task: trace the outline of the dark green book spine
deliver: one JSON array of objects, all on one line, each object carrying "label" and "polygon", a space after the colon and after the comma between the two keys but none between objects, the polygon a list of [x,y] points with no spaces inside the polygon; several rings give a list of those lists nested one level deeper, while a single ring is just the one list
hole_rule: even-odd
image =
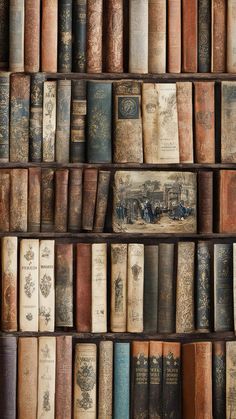
[{"label": "dark green book spine", "polygon": [[29,158],[31,162],[41,162],[42,156],[42,148],[43,126],[43,84],[45,80],[45,75],[42,73],[38,73],[31,76],[31,92],[30,96],[31,100],[30,111],[29,141]]},{"label": "dark green book spine", "polygon": [[160,262],[158,269],[158,333],[175,333],[175,299],[174,276],[174,243],[161,243],[159,246],[159,256],[158,258]]},{"label": "dark green book spine", "polygon": [[149,419],[162,419],[162,393],[163,357],[162,351],[163,343],[155,341],[150,341],[149,358]]},{"label": "dark green book spine", "polygon": [[87,0],[75,0],[74,5],[74,9],[73,18],[74,16],[73,25],[73,71],[76,72],[82,73],[86,72],[86,33],[87,11]]},{"label": "dark green book spine", "polygon": [[85,162],[85,148],[86,134],[85,130],[86,124],[87,104],[86,96],[86,86],[87,82],[84,80],[72,80],[72,101],[71,124],[71,145],[70,158],[72,163],[81,163]]},{"label": "dark green book spine", "polygon": [[0,73],[0,162],[9,162],[9,104],[10,98],[9,100],[10,94],[10,73]]},{"label": "dark green book spine", "polygon": [[62,73],[66,73],[71,72],[72,68],[72,0],[60,0],[58,4],[59,9],[58,10],[58,71]]},{"label": "dark green book spine", "polygon": [[157,318],[158,286],[158,248],[157,244],[152,246],[145,246],[144,253],[144,332],[149,333],[157,333]]},{"label": "dark green book spine", "polygon": [[212,260],[211,243],[206,241],[199,241],[197,245],[197,269],[196,292],[196,326],[197,330],[206,332],[210,331],[211,325],[211,278],[212,268],[211,270]]},{"label": "dark green book spine", "polygon": [[132,388],[131,392],[132,404],[132,418],[136,419],[140,418],[145,419],[149,419],[148,410],[148,398],[149,366],[149,342],[141,342],[135,341],[132,345]]},{"label": "dark green book spine", "polygon": [[214,342],[213,345],[213,415],[214,419],[226,419],[226,359],[225,346],[225,342]]},{"label": "dark green book spine", "polygon": [[88,97],[87,134],[87,159],[89,163],[112,163],[112,82],[105,82],[89,81],[87,92]]},{"label": "dark green book spine", "polygon": [[3,69],[7,69],[9,65],[9,4],[9,0],[1,0],[0,3],[0,68]]},{"label": "dark green book spine", "polygon": [[181,357],[180,359],[181,343],[165,342],[163,345],[163,403],[163,411],[162,418],[169,419],[182,419],[181,410]]},{"label": "dark green book spine", "polygon": [[198,5],[198,66],[199,72],[211,72],[211,0],[199,0]]}]

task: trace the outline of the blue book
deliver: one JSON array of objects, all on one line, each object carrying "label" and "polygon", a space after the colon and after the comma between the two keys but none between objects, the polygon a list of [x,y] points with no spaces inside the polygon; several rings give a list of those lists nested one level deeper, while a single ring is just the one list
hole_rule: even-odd
[{"label": "blue book", "polygon": [[130,415],[130,343],[115,343],[114,360],[114,412],[113,419],[129,419]]}]

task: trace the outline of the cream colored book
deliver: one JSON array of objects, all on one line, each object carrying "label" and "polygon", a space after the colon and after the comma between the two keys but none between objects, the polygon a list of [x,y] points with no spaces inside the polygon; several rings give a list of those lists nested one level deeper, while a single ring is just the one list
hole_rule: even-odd
[{"label": "cream colored book", "polygon": [[112,332],[126,332],[127,314],[127,306],[126,302],[127,298],[127,252],[128,247],[127,244],[111,244],[111,307],[110,326]]},{"label": "cream colored book", "polygon": [[226,342],[226,418],[229,419],[236,419],[236,396],[235,398],[236,390],[236,382],[235,384],[236,368],[235,360],[236,354],[236,342],[234,341]]},{"label": "cream colored book", "polygon": [[228,0],[227,3],[227,72],[230,73],[235,73],[236,71],[236,0]]},{"label": "cream colored book", "polygon": [[106,243],[97,243],[92,245],[92,333],[103,333],[107,332],[107,247]]},{"label": "cream colored book", "polygon": [[56,337],[38,337],[39,348],[38,349],[38,400],[37,415],[37,419],[54,419],[55,415],[55,388],[56,366]]},{"label": "cream colored book", "polygon": [[129,73],[148,73],[148,0],[129,0]]},{"label": "cream colored book", "polygon": [[128,291],[127,324],[127,332],[135,333],[139,333],[143,332],[143,303],[144,281],[144,244],[128,244]]},{"label": "cream colored book", "polygon": [[152,83],[143,83],[142,90],[142,105],[143,127],[143,137],[144,159],[145,163],[155,163],[159,162],[159,149],[157,132],[158,128],[158,114],[157,110],[158,104],[158,93],[156,88],[156,84]]},{"label": "cream colored book", "polygon": [[56,124],[56,97],[57,81],[46,81],[44,83],[43,106],[43,162],[51,162],[55,161],[55,146]]},{"label": "cream colored book", "polygon": [[99,389],[98,412],[98,419],[112,419],[112,403],[113,371],[113,341],[102,341],[99,345]]},{"label": "cream colored book", "polygon": [[39,260],[39,331],[42,332],[48,331],[53,333],[55,325],[55,280],[54,276],[55,264],[55,240],[40,240],[39,255],[40,253]]}]

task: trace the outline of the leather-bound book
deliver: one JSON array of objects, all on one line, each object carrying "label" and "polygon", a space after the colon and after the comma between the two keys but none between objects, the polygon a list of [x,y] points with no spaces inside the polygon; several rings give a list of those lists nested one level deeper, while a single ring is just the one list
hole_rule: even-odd
[{"label": "leather-bound book", "polygon": [[29,146],[29,112],[30,90],[30,76],[23,74],[12,74],[11,77],[10,90],[11,88],[10,99],[10,162],[28,162]]},{"label": "leather-bound book", "polygon": [[148,73],[148,8],[148,0],[129,0],[129,73]]},{"label": "leather-bound book", "polygon": [[143,418],[147,419],[149,417],[148,412],[148,395],[149,379],[148,375],[149,371],[149,342],[141,341],[132,341],[132,382],[131,386],[132,408],[132,418]]},{"label": "leather-bound book", "polygon": [[57,57],[58,35],[58,0],[42,0],[42,12],[41,35],[41,70],[44,72],[57,72]]},{"label": "leather-bound book", "polygon": [[16,407],[17,375],[17,338],[12,336],[5,336],[0,338],[0,384],[1,388],[0,397],[0,417],[6,419],[16,419]]},{"label": "leather-bound book", "polygon": [[162,390],[162,417],[165,418],[182,419],[181,412],[181,344],[176,342],[163,342],[163,367]]},{"label": "leather-bound book", "polygon": [[214,331],[218,332],[225,331],[230,331],[234,330],[233,305],[233,249],[232,244],[226,243],[219,243],[214,245]]},{"label": "leather-bound book", "polygon": [[92,280],[92,303],[91,308],[92,316],[92,333],[107,333],[107,243],[93,243],[92,246],[92,268],[91,272]]},{"label": "leather-bound book", "polygon": [[59,169],[61,170],[56,170],[55,175],[55,232],[66,232],[67,230],[68,203],[68,189],[69,169]]},{"label": "leather-bound book", "polygon": [[72,336],[56,336],[56,382],[55,405],[55,417],[58,419],[71,419],[72,413],[72,354]]},{"label": "leather-bound book", "polygon": [[102,38],[103,16],[103,0],[87,0],[87,73],[102,73]]},{"label": "leather-bound book", "polygon": [[92,279],[91,272],[92,268],[91,253],[91,244],[79,243],[76,248],[77,249],[76,264],[76,324],[76,328],[77,332],[91,332],[91,314],[92,292]]},{"label": "leather-bound book", "polygon": [[214,91],[215,83],[213,82],[194,82],[195,94],[194,98],[195,98],[194,104],[195,110],[195,119],[194,123],[195,127],[195,163],[215,163],[215,95]]},{"label": "leather-bound book", "polygon": [[180,163],[194,163],[193,150],[193,111],[192,88],[192,82],[176,82],[177,106],[178,122],[179,144],[179,157]]},{"label": "leather-bound book", "polygon": [[27,218],[28,182],[28,169],[11,169],[11,179],[10,202],[10,232],[27,232]]},{"label": "leather-bound book", "polygon": [[41,187],[41,232],[52,232],[54,228],[54,170],[49,168],[42,168],[41,175],[42,182]]},{"label": "leather-bound book", "polygon": [[219,174],[218,197],[219,206],[218,207],[218,233],[236,233],[236,202],[235,198],[236,178],[236,171],[232,170],[220,170]]},{"label": "leather-bound book", "polygon": [[20,337],[18,340],[18,378],[17,387],[18,391],[17,398],[17,407],[18,419],[33,419],[37,417],[37,398],[38,394],[37,390],[38,372],[38,339],[35,337]]},{"label": "leather-bound book", "polygon": [[158,115],[158,96],[157,85],[153,83],[144,83],[142,86],[142,105],[143,139],[143,143],[144,163],[157,163],[159,156],[159,136],[157,135],[158,129]]},{"label": "leather-bound book", "polygon": [[211,71],[218,73],[224,73],[226,68],[226,35],[227,31],[226,26],[226,4],[225,0],[212,0],[212,29],[211,52]]},{"label": "leather-bound book", "polygon": [[9,231],[10,225],[10,174],[6,173],[0,172],[0,230],[1,232],[5,232]]},{"label": "leather-bound book", "polygon": [[7,69],[9,66],[9,1],[2,1],[0,4],[0,19],[1,23],[0,34],[0,68],[3,69]]},{"label": "leather-bound book", "polygon": [[233,81],[222,81],[221,84],[221,163],[236,163],[236,148],[235,141],[236,137],[235,132],[235,121],[234,114],[236,111],[236,83]]},{"label": "leather-bound book", "polygon": [[178,242],[177,247],[177,267],[176,290],[176,333],[192,333],[195,327],[194,320],[194,289],[195,267],[195,242]]},{"label": "leather-bound book", "polygon": [[227,43],[226,64],[226,71],[229,73],[235,73],[236,71],[236,12],[236,1],[234,0],[228,0],[227,3]]},{"label": "leather-bound book", "polygon": [[56,308],[55,312],[56,320],[56,327],[73,327],[73,244],[62,243],[64,244],[56,244],[56,276],[55,274],[56,282]]},{"label": "leather-bound book", "polygon": [[112,242],[111,247],[111,304],[110,327],[112,332],[126,332],[127,308],[127,248],[127,244],[113,244]]},{"label": "leather-bound book", "polygon": [[42,73],[38,73],[31,75],[31,82],[30,105],[30,109],[29,132],[29,160],[32,162],[41,162],[42,156],[42,151],[43,129],[43,88],[45,79],[45,75]]},{"label": "leather-bound book", "polygon": [[10,237],[4,236],[1,241],[1,305],[1,330],[5,332],[10,332],[17,331],[17,316],[17,304],[18,306],[17,297],[17,237]]},{"label": "leather-bound book", "polygon": [[166,0],[152,0],[148,2],[148,69],[149,73],[166,73],[166,54],[167,45],[166,47],[167,33],[167,4]]},{"label": "leather-bound book", "polygon": [[210,332],[211,326],[211,295],[212,261],[212,247],[211,242],[207,241],[198,241],[197,245],[196,274],[195,302],[196,320],[196,329],[200,332]]},{"label": "leather-bound book", "polygon": [[71,143],[70,158],[72,163],[80,163],[85,162],[85,153],[86,135],[85,130],[87,109],[86,90],[87,82],[84,80],[72,80],[72,87],[71,120]]},{"label": "leather-bound book", "polygon": [[210,72],[211,68],[211,10],[212,12],[211,5],[211,0],[198,0],[198,72]]},{"label": "leather-bound book", "polygon": [[93,229],[94,217],[97,191],[98,171],[97,169],[85,169],[84,171],[83,188],[83,197],[82,220],[82,228],[85,230],[92,231]]},{"label": "leather-bound book", "polygon": [[54,332],[55,322],[55,240],[40,240],[39,255],[39,332]]},{"label": "leather-bound book", "polygon": [[233,300],[234,308],[233,306],[234,324],[234,331],[236,335],[236,243],[233,243]]},{"label": "leather-bound book", "polygon": [[114,419],[125,419],[129,418],[130,410],[130,343],[123,343],[115,342],[114,347],[114,390],[113,415]]},{"label": "leather-bound book", "polygon": [[112,419],[112,409],[113,403],[112,404],[113,373],[113,341],[101,341],[99,345],[99,386],[98,409],[98,419]]},{"label": "leather-bound book", "polygon": [[72,71],[72,0],[61,0],[58,4],[58,72],[63,73],[68,73]]},{"label": "leather-bound book", "polygon": [[232,341],[233,342],[226,342],[226,418],[234,418],[236,415],[235,396],[234,398],[235,390],[235,377],[236,369],[235,364],[236,342]]},{"label": "leather-bound book", "polygon": [[168,0],[168,73],[181,73],[181,0]]},{"label": "leather-bound book", "polygon": [[[9,161],[9,116],[10,108],[9,110],[10,100],[10,73],[5,72],[1,72],[0,75],[0,163],[4,163]],[[1,18],[1,3],[0,5],[0,20]],[[0,40],[1,38],[1,31],[2,27],[0,30]],[[0,56],[1,54],[1,45],[0,47]]]},{"label": "leather-bound book", "polygon": [[159,249],[158,284],[158,326],[157,328],[159,333],[175,333],[175,306],[174,273],[174,243],[159,243]]},{"label": "leather-bound book", "polygon": [[51,419],[55,417],[55,391],[56,369],[56,337],[50,336],[40,336],[38,339],[39,348],[38,349],[38,393],[37,414],[37,418],[47,417]]},{"label": "leather-bound book", "polygon": [[213,229],[213,172],[207,171],[199,171],[198,176],[198,233],[212,233]]},{"label": "leather-bound book", "polygon": [[28,232],[40,232],[41,214],[41,167],[31,167],[28,171]]},{"label": "leather-bound book", "polygon": [[68,230],[72,232],[77,232],[81,230],[82,214],[82,169],[71,169],[69,176],[69,184],[68,207]]},{"label": "leather-bound book", "polygon": [[[114,131],[113,144],[114,150],[113,159],[114,163],[143,163],[143,150],[141,108],[141,89],[142,85],[140,81],[129,80],[127,81],[116,81],[113,83],[114,101]],[[132,106],[127,106],[129,102]]]},{"label": "leather-bound book", "polygon": [[86,72],[86,63],[87,59],[86,46],[87,24],[87,0],[75,0],[73,3],[73,72],[84,73]]},{"label": "leather-bound book", "polygon": [[106,71],[110,73],[123,73],[123,11],[123,0],[112,0],[108,1],[107,8],[108,17],[107,40],[107,52],[106,67]]},{"label": "leather-bound book", "polygon": [[55,144],[56,122],[56,99],[57,81],[44,81],[43,104],[43,162],[53,162],[55,159]]},{"label": "leather-bound book", "polygon": [[149,418],[152,419],[158,418],[158,419],[162,417],[162,384],[163,362],[163,343],[155,341],[150,341],[149,346]]},{"label": "leather-bound book", "polygon": [[128,253],[127,276],[127,332],[134,333],[143,333],[143,305],[144,283],[144,244],[128,244]]},{"label": "leather-bound book", "polygon": [[183,407],[183,419],[206,418],[213,418],[212,411],[212,342],[198,342],[196,343],[190,343],[182,345],[182,369],[183,377],[182,375]]},{"label": "leather-bound book", "polygon": [[225,342],[221,341],[214,341],[213,344],[212,375],[213,385],[213,415],[214,419],[226,419],[226,351]]},{"label": "leather-bound book", "polygon": [[182,0],[182,71],[192,73],[197,72],[198,68],[198,0]]},{"label": "leather-bound book", "polygon": [[100,170],[99,173],[98,178],[97,195],[95,212],[94,225],[94,232],[103,232],[105,223],[105,219],[107,210],[108,198],[110,182],[111,173],[110,171],[106,171]]},{"label": "leather-bound book", "polygon": [[24,68],[25,72],[29,72],[32,73],[40,71],[40,4],[40,0],[26,0],[25,3],[25,17],[24,50]]},{"label": "leather-bound book", "polygon": [[24,38],[25,16],[25,0],[10,0],[9,3],[9,70],[12,72],[24,72]]},{"label": "leather-bound book", "polygon": [[156,333],[157,329],[158,297],[158,245],[145,245],[144,250],[144,333]]},{"label": "leather-bound book", "polygon": [[56,138],[55,140],[56,144],[56,148],[55,152],[56,156],[56,162],[61,163],[69,163],[70,159],[70,135],[71,101],[71,80],[58,80],[57,85],[57,97],[56,120]]}]

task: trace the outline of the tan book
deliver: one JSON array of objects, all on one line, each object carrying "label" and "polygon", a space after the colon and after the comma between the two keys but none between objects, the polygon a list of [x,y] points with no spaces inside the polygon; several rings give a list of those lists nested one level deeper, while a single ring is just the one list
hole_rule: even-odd
[{"label": "tan book", "polygon": [[166,0],[149,0],[149,12],[148,16],[149,20],[148,25],[148,69],[149,73],[166,73],[166,46],[167,30],[166,23],[167,13]]},{"label": "tan book", "polygon": [[56,416],[55,414],[56,419],[71,419],[72,411],[72,336],[57,336],[56,339],[56,399],[55,404]]},{"label": "tan book", "polygon": [[135,333],[139,333],[143,332],[143,302],[144,280],[144,244],[128,244],[128,282],[127,315],[127,332]]},{"label": "tan book", "polygon": [[17,237],[3,237],[1,241],[1,273],[2,277],[1,300],[1,330],[7,332],[17,331],[17,307],[18,303],[17,298],[17,251],[18,241]]},{"label": "tan book", "polygon": [[181,73],[181,0],[168,0],[168,58],[168,73]]},{"label": "tan book", "polygon": [[233,243],[233,297],[234,311],[233,309],[234,317],[234,330],[236,335],[236,243]]},{"label": "tan book", "polygon": [[10,232],[27,232],[27,219],[28,201],[27,203],[28,197],[28,169],[11,169],[11,177],[10,200]]},{"label": "tan book", "polygon": [[236,163],[236,81],[222,81],[221,84],[221,163]]},{"label": "tan book", "polygon": [[5,232],[9,231],[10,225],[10,174],[8,173],[0,172],[0,224],[0,232]]},{"label": "tan book", "polygon": [[112,419],[112,404],[113,372],[113,341],[102,341],[99,345],[99,388],[98,411],[98,419]]},{"label": "tan book", "polygon": [[43,162],[53,162],[55,159],[55,146],[56,124],[56,99],[57,81],[44,81],[43,105]]},{"label": "tan book", "polygon": [[158,94],[156,84],[152,83],[144,83],[142,86],[142,105],[143,127],[143,138],[144,160],[145,163],[158,163],[158,154],[159,150],[157,133],[158,127]]},{"label": "tan book", "polygon": [[226,64],[226,51],[227,47],[226,36],[227,29],[226,28],[226,22],[227,18],[226,14],[227,6],[227,2],[224,0],[212,0],[212,28],[211,51],[211,71],[218,73],[224,73]]},{"label": "tan book", "polygon": [[129,73],[148,73],[148,0],[129,0]]},{"label": "tan book", "polygon": [[111,307],[110,326],[112,332],[126,332],[127,310],[126,299],[127,301],[127,244],[111,244]]},{"label": "tan book", "polygon": [[37,415],[37,419],[54,419],[55,415],[55,388],[56,366],[56,338],[47,336],[48,337],[42,336],[38,338],[39,347],[38,348],[38,400]]},{"label": "tan book", "polygon": [[179,153],[180,163],[194,163],[193,154],[193,109],[192,86],[191,82],[176,82],[177,96],[177,105],[178,121],[179,143]]},{"label": "tan book", "polygon": [[107,243],[97,243],[92,245],[92,333],[107,333]]},{"label": "tan book", "polygon": [[54,332],[55,322],[55,280],[54,276],[55,264],[55,240],[41,240],[39,250],[39,332]]},{"label": "tan book", "polygon": [[226,56],[227,63],[226,65],[228,74],[229,73],[235,73],[236,71],[236,0],[228,0],[227,3],[227,51]]},{"label": "tan book", "polygon": [[236,417],[236,412],[235,391],[236,391],[235,384],[236,366],[235,362],[236,350],[236,344],[235,340],[230,342],[226,342],[226,418],[229,419],[235,419]]}]

